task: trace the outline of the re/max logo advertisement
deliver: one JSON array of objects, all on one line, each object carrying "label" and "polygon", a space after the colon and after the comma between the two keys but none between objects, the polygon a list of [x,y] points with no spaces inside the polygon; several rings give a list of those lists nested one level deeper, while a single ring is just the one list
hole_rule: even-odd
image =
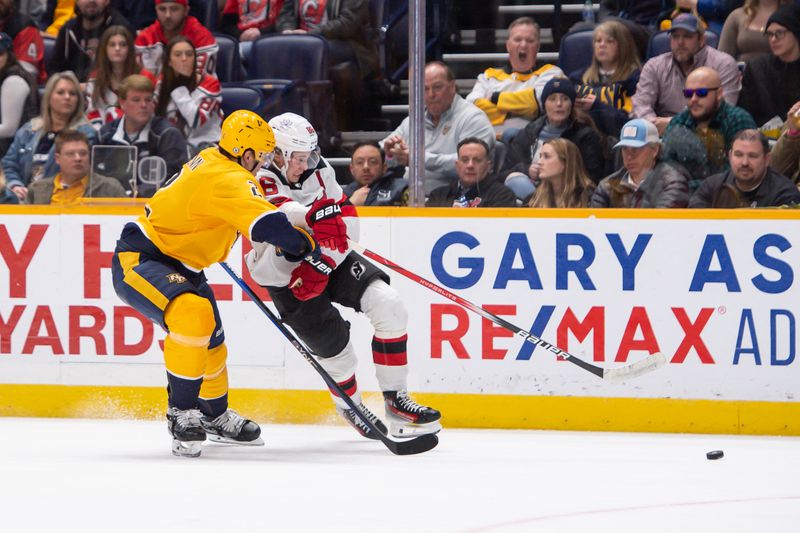
[{"label": "re/max logo advertisement", "polygon": [[[490,240],[465,231],[451,231],[438,238],[431,247],[430,263],[436,282],[468,299],[477,289],[503,295],[503,304],[471,301],[569,352],[571,343],[590,343],[593,361],[625,362],[649,353],[662,352],[673,365],[686,363],[785,366],[794,364],[796,349],[796,320],[787,293],[794,288],[794,269],[788,253],[793,245],[783,234],[763,233],[748,243],[748,264],[737,264],[732,246],[741,254],[743,242],[728,243],[732,236],[714,233],[702,235],[698,247],[680,247],[682,270],[655,274],[643,265],[675,252],[657,247],[653,233],[604,233],[601,238],[580,233],[551,233],[552,241],[539,249],[534,243],[542,241],[519,231],[493,235]],[[496,347],[496,339],[513,337],[513,333],[473,314],[457,304],[435,303],[430,304],[431,358],[531,360],[537,349],[530,343],[518,343],[513,350]],[[480,354],[464,338],[477,327],[480,331]],[[621,307],[607,296],[609,292],[637,303]],[[712,351],[709,340],[724,336],[726,349]],[[622,325],[621,334],[610,335],[610,324]],[[534,313],[521,314],[520,308],[529,309],[533,300]],[[652,288],[662,285],[664,289],[654,295]],[[728,304],[718,305],[721,292]],[[676,300],[692,304],[669,305]],[[646,280],[647,291],[640,289]],[[583,305],[571,305],[578,299]],[[709,292],[715,296],[702,299]]]}]

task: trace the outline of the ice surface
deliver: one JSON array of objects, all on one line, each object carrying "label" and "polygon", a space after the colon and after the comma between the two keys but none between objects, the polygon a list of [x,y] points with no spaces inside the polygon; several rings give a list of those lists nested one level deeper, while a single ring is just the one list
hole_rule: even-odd
[{"label": "ice surface", "polygon": [[[172,457],[165,423],[152,421],[0,418],[0,532],[130,532],[143,533],[284,531],[589,532],[797,532],[800,525],[800,442],[799,438],[483,430],[443,430],[439,447],[420,456],[395,457],[378,442],[363,440],[346,426],[264,426],[265,447],[249,448],[207,444],[200,459]],[[726,457],[715,462],[705,459],[707,450],[723,449]]]}]

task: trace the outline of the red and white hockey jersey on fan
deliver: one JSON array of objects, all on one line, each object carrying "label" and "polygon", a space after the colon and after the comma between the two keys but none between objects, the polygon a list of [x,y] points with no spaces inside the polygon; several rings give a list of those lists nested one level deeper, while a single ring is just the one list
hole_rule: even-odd
[{"label": "red and white hockey jersey on fan", "polygon": [[265,29],[274,26],[284,1],[285,0],[227,0],[222,14],[234,14],[238,16],[237,28],[242,32],[250,28]]},{"label": "red and white hockey jersey on fan", "polygon": [[165,97],[170,98],[166,111],[166,118],[183,132],[189,145],[196,148],[218,142],[220,135],[223,116],[221,109],[221,84],[215,76],[204,74],[201,78],[199,85],[191,92],[184,86],[174,88],[170,95],[161,95],[163,77],[160,77],[155,90],[156,100]]},{"label": "red and white hockey jersey on fan", "polygon": [[[335,172],[323,157],[315,169],[307,171],[296,184],[290,184],[275,166],[270,166],[268,170],[263,168],[256,174],[266,199],[285,213],[292,224],[311,231],[306,221],[306,215],[314,201],[326,198],[332,198],[341,206],[342,216],[347,228],[348,238],[358,241],[360,227],[355,208],[348,200],[341,187],[336,181]],[[263,243],[253,243],[253,251],[249,253],[246,259],[252,276],[261,286],[288,286],[292,271],[297,267],[299,263],[287,261],[283,256],[277,254],[274,246]],[[323,247],[323,254],[328,257],[338,266],[343,262],[349,251],[343,253]]]},{"label": "red and white hockey jersey on fan", "polygon": [[[216,60],[219,48],[215,38],[210,31],[201,24],[198,19],[192,16],[187,16],[185,20],[181,34],[189,39],[196,48],[198,70],[215,76],[216,66]],[[162,57],[167,41],[160,23],[156,22],[144,29],[136,36],[135,43],[136,53],[143,67],[156,75],[160,74],[162,63]]]}]

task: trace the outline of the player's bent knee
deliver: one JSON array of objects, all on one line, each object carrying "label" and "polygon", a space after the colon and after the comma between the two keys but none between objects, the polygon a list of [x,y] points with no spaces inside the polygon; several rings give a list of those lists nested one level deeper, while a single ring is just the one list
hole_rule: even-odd
[{"label": "player's bent knee", "polygon": [[375,280],[365,291],[361,301],[362,310],[369,318],[376,332],[395,333],[403,334],[407,328],[408,320],[408,314],[405,304],[397,291],[382,280]]},{"label": "player's bent knee", "polygon": [[186,345],[199,347],[208,345],[215,328],[216,323],[212,306],[209,300],[193,293],[183,293],[169,303],[165,312],[165,320],[170,336],[175,342]]}]

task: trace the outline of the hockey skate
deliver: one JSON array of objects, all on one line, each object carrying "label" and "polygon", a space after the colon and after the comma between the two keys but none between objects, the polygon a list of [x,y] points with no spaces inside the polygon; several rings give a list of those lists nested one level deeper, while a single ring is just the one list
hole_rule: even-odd
[{"label": "hockey skate", "polygon": [[205,431],[209,440],[222,443],[255,446],[263,446],[264,442],[260,437],[260,427],[254,422],[241,416],[235,411],[231,409],[227,409],[224,413],[215,418],[203,415],[199,421]]},{"label": "hockey skate", "polygon": [[206,433],[201,426],[201,421],[202,413],[197,409],[181,410],[175,407],[169,407],[166,416],[168,423],[168,430],[173,437],[172,448],[173,455],[187,457],[198,457],[201,453],[201,444],[206,438]]},{"label": "hockey skate", "polygon": [[[361,435],[369,439],[377,440],[380,438],[366,425],[365,425],[352,409],[343,409],[337,406],[337,412]],[[387,429],[384,423],[374,414],[362,404],[358,404],[359,408],[366,417],[385,435],[387,434]]]},{"label": "hockey skate", "polygon": [[441,415],[438,410],[418,404],[408,396],[407,392],[403,390],[383,392],[386,409],[386,416],[390,426],[391,435],[397,438],[408,438],[424,434],[434,434],[439,432],[442,428],[440,421]]}]

